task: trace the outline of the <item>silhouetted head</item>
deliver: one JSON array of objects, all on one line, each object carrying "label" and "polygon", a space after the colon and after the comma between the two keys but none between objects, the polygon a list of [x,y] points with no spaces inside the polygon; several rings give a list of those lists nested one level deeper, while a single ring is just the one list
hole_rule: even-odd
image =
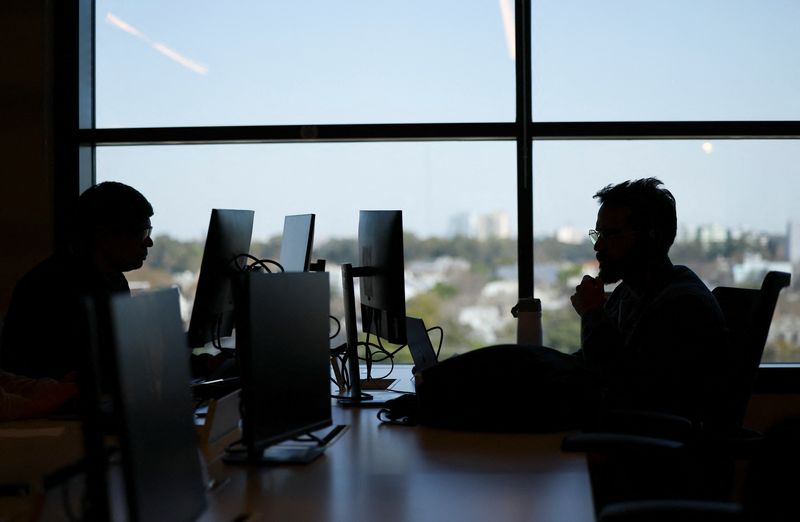
[{"label": "silhouetted head", "polygon": [[100,270],[122,272],[140,268],[147,256],[148,249],[154,245],[150,235],[152,228],[150,218],[153,214],[153,207],[142,194],[130,186],[117,182],[103,182],[86,190],[79,196],[73,227],[73,246],[78,253],[90,256]]},{"label": "silhouetted head", "polygon": [[596,226],[599,236],[594,246],[600,266],[600,278],[606,283],[612,283],[643,270],[652,265],[668,259],[668,252],[674,241],[677,225],[675,199],[667,189],[661,187],[662,182],[654,177],[624,182],[616,185],[609,185],[597,192],[594,196],[601,204],[598,214]]}]

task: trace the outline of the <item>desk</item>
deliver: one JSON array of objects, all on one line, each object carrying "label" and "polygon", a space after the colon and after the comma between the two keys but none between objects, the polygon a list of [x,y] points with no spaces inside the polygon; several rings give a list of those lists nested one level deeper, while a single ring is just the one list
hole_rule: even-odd
[{"label": "desk", "polygon": [[[306,466],[248,467],[226,465],[214,458],[208,465],[210,477],[225,483],[209,494],[209,509],[201,521],[232,521],[238,514],[247,513],[249,521],[330,522],[475,521],[512,522],[520,521],[575,522],[595,520],[587,467],[583,455],[561,453],[559,447],[563,434],[500,434],[455,432],[422,427],[410,427],[381,424],[376,417],[377,409],[333,407],[334,424],[347,424],[348,428],[328,448],[321,458]],[[31,446],[31,451],[15,454],[21,466],[13,470],[7,468],[9,453],[3,452],[3,475],[17,480],[35,478],[26,475],[51,471],[78,458],[81,450],[78,423],[67,423],[67,431],[58,443],[40,438],[28,440],[7,439],[2,450]],[[31,509],[9,499],[4,507],[17,513],[3,512],[4,503],[0,501],[0,519],[16,519]],[[63,518],[58,490],[45,504],[46,521]],[[125,510],[117,483],[114,504],[115,512]],[[26,424],[22,427],[56,427],[49,420]],[[32,459],[39,470],[28,467]],[[73,486],[72,491],[77,494],[81,488]]]},{"label": "desk", "polygon": [[250,513],[255,520],[300,522],[305,521],[414,521],[586,521],[595,520],[585,457],[561,453],[559,447],[563,434],[538,435],[466,433],[427,428],[384,425],[377,420],[375,409],[344,408],[335,406],[333,422],[350,426],[326,451],[324,456],[307,466],[244,468],[231,467],[214,460],[208,469],[214,478],[226,478],[230,481],[211,495],[207,520],[229,520],[240,512]]},{"label": "desk", "polygon": [[0,423],[0,484],[27,484],[30,489],[30,494],[26,496],[0,496],[0,521],[28,520],[36,506],[42,500],[43,490],[43,478],[62,467],[80,460],[83,454],[83,446],[80,421],[57,421],[41,419]]}]

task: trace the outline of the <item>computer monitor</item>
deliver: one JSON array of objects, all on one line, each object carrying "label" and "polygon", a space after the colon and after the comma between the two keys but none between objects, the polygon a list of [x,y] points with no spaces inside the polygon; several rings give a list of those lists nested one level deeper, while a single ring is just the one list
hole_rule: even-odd
[{"label": "computer monitor", "polygon": [[303,214],[285,216],[279,261],[285,272],[303,272],[309,270],[313,241],[315,218],[315,214]]},{"label": "computer monitor", "polygon": [[402,211],[396,210],[391,211],[379,210],[375,211],[361,211],[359,217],[358,249],[360,266],[356,267],[346,263],[342,266],[343,294],[347,342],[346,355],[350,385],[349,397],[343,402],[354,404],[372,398],[361,391],[355,311],[354,278],[360,278],[360,302],[363,332],[376,335],[392,343],[406,344],[406,319]]},{"label": "computer monitor", "polygon": [[234,304],[231,286],[231,276],[241,270],[247,264],[247,259],[236,257],[249,252],[253,225],[254,210],[213,209],[211,213],[188,334],[189,345],[193,348],[203,347],[206,343],[231,335],[234,321]]},{"label": "computer monitor", "polygon": [[114,410],[120,421],[119,440],[130,521],[170,520],[188,522],[195,520],[206,508],[206,486],[197,445],[197,436],[193,419],[193,404],[187,384],[190,378],[189,363],[185,350],[178,349],[186,342],[180,315],[177,289],[164,289],[131,297],[116,295],[111,300],[111,318],[115,364]]},{"label": "computer monitor", "polygon": [[359,219],[358,246],[360,267],[367,269],[366,275],[360,276],[360,303],[363,332],[377,335],[391,343],[406,344],[406,321],[402,211],[361,211]]},{"label": "computer monitor", "polygon": [[327,273],[273,273],[249,272],[238,276],[235,285],[237,307],[237,331],[236,348],[240,366],[243,452],[230,451],[225,458],[226,462],[307,462],[320,454],[323,448],[318,446],[293,448],[274,446],[281,442],[331,425],[329,354],[329,282]]}]

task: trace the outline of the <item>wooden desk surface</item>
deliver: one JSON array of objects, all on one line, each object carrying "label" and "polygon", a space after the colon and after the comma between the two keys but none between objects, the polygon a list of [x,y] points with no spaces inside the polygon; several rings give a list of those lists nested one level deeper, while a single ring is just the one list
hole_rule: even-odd
[{"label": "wooden desk surface", "polygon": [[[231,521],[240,514],[249,514],[248,521],[330,522],[475,521],[508,522],[522,521],[575,522],[595,520],[588,472],[584,456],[560,453],[559,446],[564,434],[511,434],[471,433],[381,424],[375,408],[345,408],[333,406],[333,421],[349,426],[327,449],[323,456],[309,465],[258,467],[224,465],[218,457],[208,464],[209,475],[224,484],[209,494],[209,509],[202,521]],[[36,437],[20,439],[14,429],[59,429],[59,423],[40,421],[4,425],[6,438],[0,441],[0,449],[4,449],[0,477],[6,481],[34,481],[42,475],[77,459],[81,452],[79,423],[67,423],[63,433],[43,431]],[[30,509],[21,498],[0,500],[0,520],[26,520]],[[45,511],[61,515],[60,493],[45,502]],[[125,509],[119,490],[113,503],[116,514]]]},{"label": "wooden desk surface", "polygon": [[83,444],[81,434],[81,426],[79,421],[55,421],[42,419],[0,423],[0,485],[7,486],[16,484],[27,485],[30,489],[29,495],[0,495],[0,522],[29,521],[36,503],[40,501],[43,494],[43,478],[64,466],[72,464],[83,457]]},{"label": "wooden desk surface", "polygon": [[334,408],[334,422],[350,426],[327,450],[325,455],[310,465],[252,468],[227,466],[216,460],[208,466],[212,477],[230,481],[210,495],[209,520],[229,520],[238,513],[249,513],[253,520],[304,521],[470,521],[589,521],[594,519],[588,472],[583,456],[564,454],[558,450],[563,433],[540,435],[469,433],[381,424],[376,417],[377,410],[338,407]]}]

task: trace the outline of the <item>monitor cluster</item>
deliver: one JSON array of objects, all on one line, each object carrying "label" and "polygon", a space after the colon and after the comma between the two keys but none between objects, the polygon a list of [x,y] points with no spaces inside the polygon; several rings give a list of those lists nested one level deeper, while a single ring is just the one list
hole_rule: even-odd
[{"label": "monitor cluster", "polygon": [[[153,291],[130,297],[111,299],[111,341],[114,358],[112,425],[100,418],[109,414],[98,406],[103,400],[97,387],[83,397],[85,422],[95,427],[104,425],[118,436],[130,519],[149,520],[168,512],[171,520],[193,520],[204,508],[205,480],[194,425],[205,410],[197,398],[231,404],[241,418],[230,427],[241,430],[241,439],[227,447],[226,463],[310,462],[324,451],[325,440],[312,434],[332,425],[331,364],[335,361],[330,348],[330,283],[322,261],[311,264],[315,215],[286,216],[279,260],[257,259],[249,253],[254,211],[213,209],[211,215],[188,333],[183,331],[176,289]],[[354,279],[359,278],[362,332],[400,345],[406,342],[402,212],[398,211],[361,211],[359,219],[359,265],[345,264],[342,271],[347,341],[343,359],[345,366],[334,371],[349,387],[345,400],[357,404],[371,397],[362,392],[358,349]],[[104,475],[109,465],[107,442],[104,437],[86,437],[88,470]],[[107,491],[99,477],[87,491],[94,510],[108,509]],[[168,485],[172,499],[156,507],[144,500]],[[212,359],[218,362],[212,372],[207,364]],[[232,386],[214,388],[223,381]]]}]

